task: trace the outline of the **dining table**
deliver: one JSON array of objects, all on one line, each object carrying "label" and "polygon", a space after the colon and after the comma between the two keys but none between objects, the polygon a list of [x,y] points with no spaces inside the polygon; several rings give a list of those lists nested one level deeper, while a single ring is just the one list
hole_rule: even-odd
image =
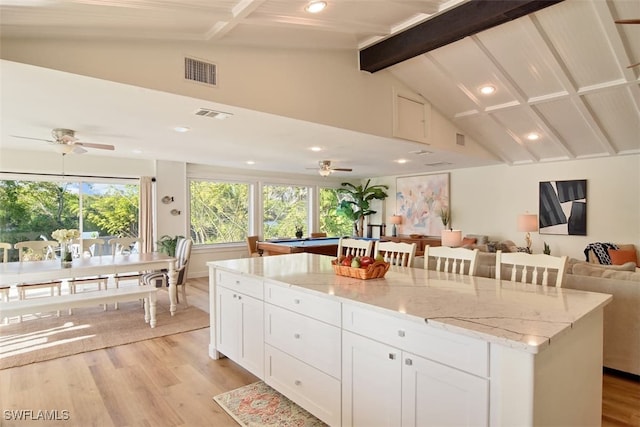
[{"label": "dining table", "polygon": [[37,261],[0,263],[0,285],[11,285],[17,283],[24,283],[40,281],[58,280],[99,275],[109,275],[137,271],[152,271],[166,269],[168,277],[168,288],[170,300],[170,312],[173,317],[175,313],[177,305],[176,283],[178,274],[176,270],[176,258],[157,252],[135,253],[123,255],[108,255],[88,257],[81,256],[73,259],[70,263],[62,263],[60,259]]}]

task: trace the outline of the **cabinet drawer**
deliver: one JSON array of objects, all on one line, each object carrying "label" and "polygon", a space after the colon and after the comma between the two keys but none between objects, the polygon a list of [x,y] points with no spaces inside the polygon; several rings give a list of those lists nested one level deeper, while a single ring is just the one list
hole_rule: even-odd
[{"label": "cabinet drawer", "polygon": [[265,342],[336,378],[340,379],[341,367],[341,330],[337,327],[298,314],[269,304],[265,304]]},{"label": "cabinet drawer", "polygon": [[428,325],[415,322],[409,319],[405,320],[392,316],[347,304],[343,304],[343,328],[348,330],[443,364],[484,377],[489,377],[489,344],[482,340],[439,329]]},{"label": "cabinet drawer", "polygon": [[292,288],[267,282],[265,285],[265,301],[270,303],[313,318],[339,327],[341,324],[341,318],[340,303],[336,300],[321,296],[316,296],[309,293],[292,289]]},{"label": "cabinet drawer", "polygon": [[265,382],[326,423],[333,426],[339,426],[341,417],[340,413],[341,407],[341,386],[340,381],[304,363],[269,345],[265,345]]},{"label": "cabinet drawer", "polygon": [[263,280],[239,274],[233,273],[221,270],[216,270],[216,285],[232,289],[243,294],[252,296],[261,300],[263,299]]}]

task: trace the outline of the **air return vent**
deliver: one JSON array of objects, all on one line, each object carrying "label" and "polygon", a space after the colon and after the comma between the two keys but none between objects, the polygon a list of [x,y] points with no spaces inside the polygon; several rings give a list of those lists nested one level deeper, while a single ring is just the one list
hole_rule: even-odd
[{"label": "air return vent", "polygon": [[231,113],[219,111],[203,108],[199,108],[195,113],[196,116],[215,118],[216,119],[223,120],[227,118],[232,116],[233,114]]},{"label": "air return vent", "polygon": [[216,86],[217,82],[217,68],[215,64],[210,63],[187,57],[185,57],[185,79],[213,86]]}]

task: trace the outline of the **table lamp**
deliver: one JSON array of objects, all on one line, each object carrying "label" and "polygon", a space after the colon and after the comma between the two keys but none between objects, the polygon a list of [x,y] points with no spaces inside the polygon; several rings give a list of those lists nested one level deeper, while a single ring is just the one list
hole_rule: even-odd
[{"label": "table lamp", "polygon": [[445,230],[447,229],[441,231],[441,246],[456,247],[461,245],[462,239],[462,230]]},{"label": "table lamp", "polygon": [[389,222],[394,225],[393,226],[392,231],[392,236],[395,237],[397,236],[397,225],[402,223],[402,216],[398,215],[393,215],[389,218]]},{"label": "table lamp", "polygon": [[538,218],[536,214],[520,214],[517,219],[517,230],[522,232],[526,232],[525,241],[528,253],[531,253],[531,246],[532,242],[530,232],[534,231],[538,231]]}]

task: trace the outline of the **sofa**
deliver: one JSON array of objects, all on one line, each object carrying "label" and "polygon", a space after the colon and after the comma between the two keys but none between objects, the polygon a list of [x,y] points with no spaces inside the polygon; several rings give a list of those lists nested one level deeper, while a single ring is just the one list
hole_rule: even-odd
[{"label": "sofa", "polygon": [[[603,366],[640,376],[640,268],[632,261],[619,265],[604,265],[597,263],[592,256],[587,262],[569,257],[563,281],[563,288],[610,294],[614,298],[604,309],[604,333]],[[488,252],[483,245],[472,244],[467,247],[481,249],[478,255],[476,276],[495,278],[495,252]],[[510,241],[497,242],[497,248],[506,252],[521,250]],[[414,266],[420,268],[424,267],[424,257],[417,257]],[[634,245],[617,245],[621,248],[636,250]],[[549,280],[552,282],[556,279],[550,274]]]}]

